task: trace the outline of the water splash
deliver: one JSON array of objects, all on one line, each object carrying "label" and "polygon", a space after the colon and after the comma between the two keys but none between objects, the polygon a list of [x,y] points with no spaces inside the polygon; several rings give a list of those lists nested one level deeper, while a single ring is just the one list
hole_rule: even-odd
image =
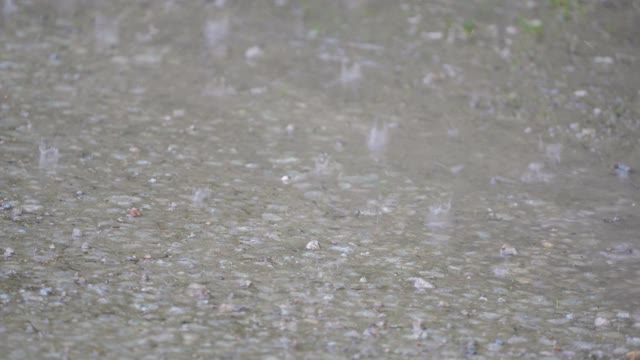
[{"label": "water splash", "polygon": [[334,160],[329,154],[325,153],[321,153],[313,158],[314,162],[314,166],[313,173],[318,176],[328,176],[341,171],[342,165]]},{"label": "water splash", "polygon": [[98,51],[103,51],[116,46],[119,42],[119,18],[108,17],[100,14],[97,14],[95,18],[95,33],[96,47]]},{"label": "water splash", "polygon": [[314,158],[314,173],[321,176],[324,175],[330,175],[332,171],[331,166],[331,159],[329,155],[325,153],[322,153]]},{"label": "water splash", "polygon": [[39,148],[39,154],[40,152],[39,161],[39,167],[42,169],[54,172],[59,160],[59,152],[58,148],[51,146],[51,147],[46,144],[45,141],[41,141]]},{"label": "water splash", "polygon": [[195,189],[192,195],[192,201],[195,206],[203,206],[205,205],[205,201],[210,197],[211,193],[211,191],[207,189],[201,188],[197,188],[199,189]]},{"label": "water splash", "polygon": [[371,156],[377,161],[381,160],[388,142],[388,125],[385,123],[380,127],[376,121],[374,125],[370,129],[367,140],[367,145]]},{"label": "water splash", "polygon": [[208,20],[204,27],[204,36],[206,41],[206,45],[213,55],[218,56],[222,56],[226,54],[228,49],[226,42],[230,31],[229,21],[226,17],[220,20]]},{"label": "water splash", "polygon": [[343,60],[341,64],[341,68],[339,80],[339,83],[343,85],[343,86],[352,84],[358,82],[362,78],[361,65],[357,62],[352,62],[350,65],[347,60]]},{"label": "water splash", "polygon": [[425,225],[432,230],[440,230],[449,227],[451,223],[450,212],[451,208],[452,198],[448,198],[450,199],[446,202],[442,202],[429,206],[429,212],[427,213]]},{"label": "water splash", "polygon": [[522,182],[529,183],[541,182],[548,183],[552,181],[554,177],[554,174],[543,171],[545,165],[539,162],[533,162],[528,165],[528,170],[522,175],[520,179]]}]

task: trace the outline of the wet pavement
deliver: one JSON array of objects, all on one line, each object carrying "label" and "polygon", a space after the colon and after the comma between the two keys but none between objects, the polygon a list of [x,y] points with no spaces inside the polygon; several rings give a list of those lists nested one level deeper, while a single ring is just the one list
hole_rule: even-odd
[{"label": "wet pavement", "polygon": [[640,350],[640,184],[634,169],[640,168],[640,37],[640,6],[632,1],[366,1],[158,1],[4,0],[0,27],[0,352],[7,358],[226,358],[314,359],[321,358],[556,359],[619,359]]}]

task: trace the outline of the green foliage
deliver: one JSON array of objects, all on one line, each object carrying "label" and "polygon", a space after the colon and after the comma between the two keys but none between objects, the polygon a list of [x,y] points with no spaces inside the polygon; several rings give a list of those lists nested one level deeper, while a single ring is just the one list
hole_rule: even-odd
[{"label": "green foliage", "polygon": [[543,24],[541,20],[537,19],[520,19],[520,22],[519,22],[521,30],[525,33],[527,33],[532,34],[537,36],[541,36],[543,29]]},{"label": "green foliage", "polygon": [[463,25],[463,29],[468,38],[469,37],[473,34],[473,33],[475,29],[475,24],[473,20],[469,19],[468,19],[464,21]]}]

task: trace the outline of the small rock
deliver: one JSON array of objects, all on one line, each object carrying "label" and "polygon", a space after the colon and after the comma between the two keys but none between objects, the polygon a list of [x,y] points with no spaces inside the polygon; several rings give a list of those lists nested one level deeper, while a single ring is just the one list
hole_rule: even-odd
[{"label": "small rock", "polygon": [[232,304],[223,303],[222,305],[221,303],[218,309],[220,313],[230,313],[235,311],[236,307]]},{"label": "small rock", "polygon": [[39,205],[28,204],[22,206],[22,211],[25,213],[34,213],[43,209],[43,206]]},{"label": "small rock", "polygon": [[466,348],[466,355],[467,357],[471,356],[476,355],[478,354],[477,345],[477,341],[473,340],[475,339],[470,339],[467,341]]},{"label": "small rock", "polygon": [[594,324],[597,327],[603,327],[608,326],[610,325],[610,321],[608,319],[600,317],[599,317],[595,319]]},{"label": "small rock", "polygon": [[188,294],[198,300],[208,300],[209,298],[209,292],[205,286],[201,284],[195,283],[191,283],[188,287]]},{"label": "small rock", "polygon": [[142,216],[142,215],[141,211],[136,208],[133,208],[128,211],[128,216],[133,217],[138,217]]},{"label": "small rock", "polygon": [[614,166],[614,170],[616,175],[621,178],[628,178],[631,174],[633,171],[631,167],[621,162],[617,162]]},{"label": "small rock", "polygon": [[288,124],[285,129],[288,135],[291,136],[293,134],[294,130],[295,129],[293,124]]},{"label": "small rock", "polygon": [[44,287],[39,290],[39,294],[42,296],[48,296],[53,292],[51,287]]},{"label": "small rock", "polygon": [[432,40],[439,40],[443,38],[443,33],[441,32],[429,32],[425,34],[424,34],[427,39]]},{"label": "small rock", "polygon": [[75,227],[72,231],[72,233],[71,237],[74,239],[76,239],[82,236],[82,233],[80,229],[76,228]]},{"label": "small rock", "polygon": [[412,277],[408,279],[415,282],[414,283],[414,287],[419,290],[430,289],[436,288],[435,287],[435,286],[429,282],[421,278],[417,277]]},{"label": "small rock", "polygon": [[283,218],[275,214],[269,213],[263,213],[262,215],[262,219],[266,221],[275,222],[281,221],[282,219]]},{"label": "small rock", "polygon": [[574,95],[579,98],[581,98],[587,96],[588,94],[586,90],[578,90],[574,92]]},{"label": "small rock", "polygon": [[256,58],[261,57],[264,53],[262,49],[258,46],[254,46],[249,48],[248,48],[245,53],[245,58],[248,60],[252,60]]},{"label": "small rock", "polygon": [[425,339],[428,337],[427,328],[425,322],[422,320],[417,319],[412,322],[412,333],[411,338],[414,339]]},{"label": "small rock", "polygon": [[625,358],[627,360],[640,360],[640,350],[636,351],[631,351],[626,353]]},{"label": "small rock", "polygon": [[500,255],[503,256],[515,256],[519,255],[519,253],[515,247],[505,244],[501,247],[500,251]]},{"label": "small rock", "polygon": [[320,248],[319,242],[317,240],[313,240],[309,242],[308,242],[305,247],[308,250],[319,250]]},{"label": "small rock", "polygon": [[6,247],[4,253],[4,258],[8,258],[14,255],[15,253],[15,252],[12,248],[8,247]]},{"label": "small rock", "polygon": [[599,64],[610,65],[614,63],[613,58],[612,58],[608,56],[597,56],[593,58],[594,63]]}]

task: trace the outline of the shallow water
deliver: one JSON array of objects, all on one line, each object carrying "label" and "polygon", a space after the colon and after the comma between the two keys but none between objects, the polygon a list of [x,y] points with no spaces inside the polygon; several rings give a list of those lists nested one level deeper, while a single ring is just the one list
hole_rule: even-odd
[{"label": "shallow water", "polygon": [[4,0],[0,25],[0,248],[0,349],[7,358],[366,358],[541,358],[556,359],[617,358],[640,348],[640,253],[639,184],[633,170],[639,167],[640,102],[639,39],[632,33],[640,18],[640,8],[634,2],[517,2],[490,0],[471,2],[304,1],[100,2],[68,0],[23,2]]}]

